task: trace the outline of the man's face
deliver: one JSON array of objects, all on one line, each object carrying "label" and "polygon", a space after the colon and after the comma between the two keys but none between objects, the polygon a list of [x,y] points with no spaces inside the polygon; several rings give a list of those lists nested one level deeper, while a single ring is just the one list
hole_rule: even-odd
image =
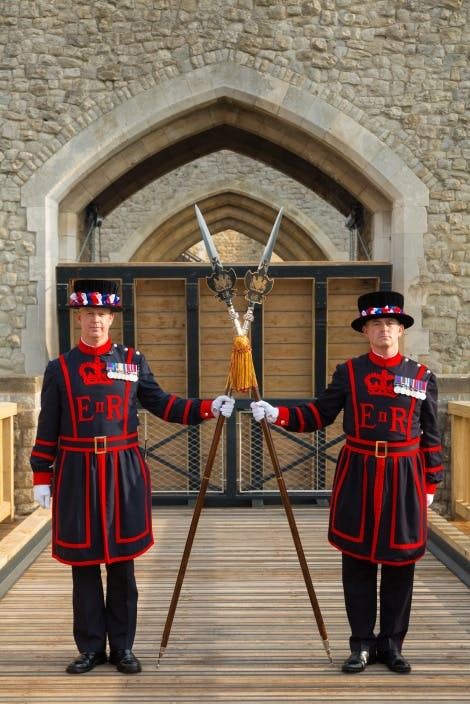
[{"label": "man's face", "polygon": [[85,343],[92,346],[99,346],[103,344],[108,340],[109,334],[109,329],[114,319],[114,315],[108,308],[94,308],[81,308],[78,312],[77,317],[81,331],[81,336]]},{"label": "man's face", "polygon": [[393,318],[379,318],[375,320],[369,320],[363,327],[363,334],[368,338],[372,351],[384,356],[393,356],[398,352],[399,344],[399,340],[402,336],[404,331],[404,326]]}]

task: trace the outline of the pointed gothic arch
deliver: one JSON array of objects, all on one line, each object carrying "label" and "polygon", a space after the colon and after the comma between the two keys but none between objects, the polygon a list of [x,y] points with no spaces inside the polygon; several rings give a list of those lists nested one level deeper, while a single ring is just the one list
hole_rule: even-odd
[{"label": "pointed gothic arch", "polygon": [[[315,95],[274,77],[267,78],[255,70],[232,63],[205,67],[158,85],[118,106],[78,133],[36,171],[22,188],[22,204],[26,207],[28,228],[37,233],[36,254],[31,259],[30,279],[37,282],[39,304],[28,308],[27,327],[23,340],[27,374],[41,372],[47,357],[56,354],[54,272],[58,260],[71,261],[75,257],[79,216],[86,204],[105,194],[108,207],[113,207],[113,194],[120,203],[139,175],[145,183],[146,170],[138,171],[138,165],[148,165],[167,149],[169,169],[183,157],[188,161],[194,157],[180,148],[194,143],[197,135],[218,132],[218,139],[224,139],[224,129],[236,143],[236,136],[246,135],[247,150],[263,148],[261,156],[267,160],[272,147],[273,159],[281,166],[286,155],[290,157],[284,167],[301,180],[310,178],[310,187],[321,189],[324,181],[337,186],[329,190],[336,199],[360,201],[370,214],[374,260],[391,260],[394,267],[394,285],[407,293],[419,277],[419,262],[424,256],[423,235],[427,228],[428,190],[399,156],[360,123]],[[427,337],[420,328],[421,306],[416,294],[408,307],[418,324],[407,339],[415,354],[427,351]],[[44,340],[43,350],[37,350],[37,340]]]}]

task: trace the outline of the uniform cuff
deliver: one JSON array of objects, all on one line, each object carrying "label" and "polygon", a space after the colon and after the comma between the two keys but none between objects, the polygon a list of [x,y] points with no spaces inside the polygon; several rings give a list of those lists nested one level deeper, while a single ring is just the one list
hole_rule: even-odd
[{"label": "uniform cuff", "polygon": [[426,493],[429,494],[433,495],[435,494],[438,487],[438,484],[434,483],[433,484],[427,483],[426,484]]},{"label": "uniform cuff", "polygon": [[214,418],[214,416],[211,409],[212,404],[212,400],[209,400],[205,399],[201,401],[200,408],[200,417],[205,420],[209,419]]},{"label": "uniform cuff", "polygon": [[40,485],[51,484],[52,480],[52,472],[41,471],[41,472],[37,471],[33,473],[33,485]]},{"label": "uniform cuff", "polygon": [[289,424],[290,417],[289,408],[287,407],[282,406],[278,406],[279,412],[278,416],[274,425],[285,426]]}]

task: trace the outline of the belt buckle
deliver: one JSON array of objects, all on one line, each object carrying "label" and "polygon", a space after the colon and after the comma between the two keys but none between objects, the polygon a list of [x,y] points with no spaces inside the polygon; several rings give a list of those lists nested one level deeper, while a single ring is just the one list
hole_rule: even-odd
[{"label": "belt buckle", "polygon": [[[94,453],[98,455],[107,453],[107,436],[96,436],[92,439],[94,439]],[[102,445],[97,445],[102,442]]]},{"label": "belt buckle", "polygon": [[383,441],[379,440],[375,442],[375,457],[378,458],[383,459],[387,457],[388,444],[387,441]]}]

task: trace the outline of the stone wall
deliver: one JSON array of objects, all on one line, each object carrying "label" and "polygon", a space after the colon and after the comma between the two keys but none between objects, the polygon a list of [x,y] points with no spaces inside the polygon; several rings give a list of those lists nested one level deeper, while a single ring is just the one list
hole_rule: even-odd
[{"label": "stone wall", "polygon": [[442,441],[444,451],[443,455],[444,473],[444,478],[436,493],[434,509],[442,514],[448,516],[452,515],[451,504],[451,491],[452,477],[451,454],[451,418],[448,412],[448,401],[470,401],[470,374],[465,375],[440,375],[438,378],[439,400],[439,417]]},{"label": "stone wall", "polygon": [[[36,379],[25,380],[25,391],[15,390],[15,377],[26,371],[21,345],[29,309],[33,315],[42,304],[31,271],[31,258],[43,245],[28,228],[20,192],[34,173],[78,135],[119,105],[179,76],[190,76],[195,69],[232,63],[254,70],[267,82],[274,77],[299,88],[349,116],[386,144],[429,189],[425,253],[415,287],[424,300],[423,325],[430,330],[430,348],[425,360],[439,376],[469,373],[470,295],[470,187],[468,181],[470,142],[468,138],[470,3],[457,0],[181,0],[7,0],[1,3],[0,64],[0,372],[8,400],[17,401],[24,406],[18,428],[18,447],[30,449],[38,391]],[[140,217],[141,197],[160,198],[187,178],[192,166],[186,165],[149,187],[147,191],[107,218],[111,245],[123,240],[127,217]],[[265,167],[261,171],[272,188],[285,184],[291,199],[321,221],[333,240],[338,227],[327,227],[328,213],[318,210],[319,200],[285,177]],[[26,458],[18,452],[18,510],[27,509],[30,491],[26,486]],[[254,178],[255,170],[251,161],[230,155],[229,163],[235,177]],[[220,165],[218,154],[199,160],[193,177],[203,183],[210,165]]]},{"label": "stone wall", "polygon": [[[345,218],[338,211],[307,188],[276,170],[255,160],[224,150],[203,158],[197,159],[152,183],[124,202],[105,218],[101,228],[101,248],[103,261],[119,259],[116,255],[126,239],[143,226],[159,204],[167,202],[178,193],[184,203],[186,194],[196,190],[203,182],[209,191],[213,185],[225,181],[232,184],[238,183],[246,190],[258,193],[261,187],[262,191],[269,192],[276,203],[286,209],[293,206],[314,222],[329,238],[340,252],[347,252],[349,247],[349,232],[345,226]],[[241,247],[239,241],[234,258],[226,261],[250,261],[252,256],[263,250],[260,245],[254,247],[247,241]],[[229,251],[233,247],[228,236],[224,247]]]},{"label": "stone wall", "polygon": [[467,174],[470,149],[466,107],[468,103],[470,4],[459,0],[311,0],[307,2],[262,0],[122,0],[61,0],[20,0],[2,3],[0,86],[2,97],[0,192],[2,203],[0,215],[0,371],[21,373],[25,366],[19,343],[25,324],[25,307],[37,305],[35,285],[29,285],[28,257],[36,249],[35,234],[27,231],[24,212],[20,205],[21,188],[35,170],[70,139],[110,109],[154,85],[202,67],[230,61],[253,68],[266,77],[278,76],[319,96],[355,119],[391,147],[430,188],[429,224],[419,286],[426,300],[423,325],[431,330],[429,361],[438,373],[467,372],[469,360],[469,190]]},{"label": "stone wall", "polygon": [[15,512],[20,515],[30,513],[35,506],[32,496],[32,478],[29,458],[35,439],[38,413],[40,406],[40,393],[42,381],[42,377],[29,378],[22,376],[12,376],[8,377],[0,377],[0,401],[16,402],[18,410],[14,420],[14,480]]}]

